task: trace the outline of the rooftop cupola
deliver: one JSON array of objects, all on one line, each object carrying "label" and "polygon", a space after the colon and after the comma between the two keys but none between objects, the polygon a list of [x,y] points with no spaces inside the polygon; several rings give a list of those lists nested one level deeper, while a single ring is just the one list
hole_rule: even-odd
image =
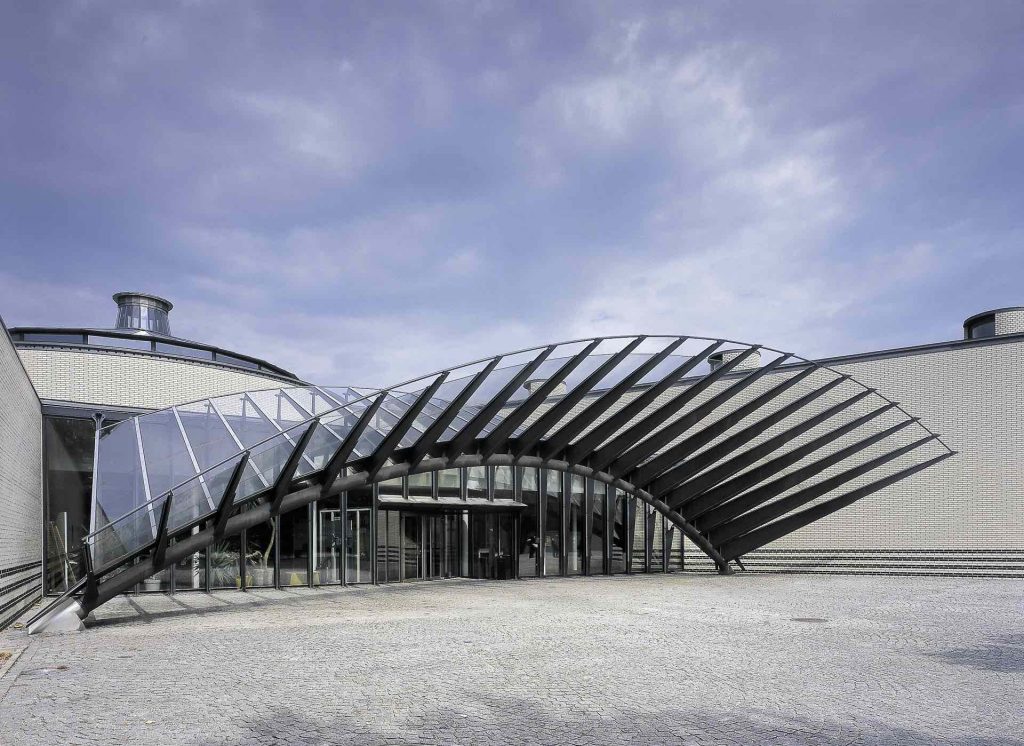
[{"label": "rooftop cupola", "polygon": [[116,329],[149,332],[170,336],[169,313],[173,307],[172,303],[167,300],[151,294],[132,292],[119,292],[112,296],[118,307],[118,313],[116,323]]}]

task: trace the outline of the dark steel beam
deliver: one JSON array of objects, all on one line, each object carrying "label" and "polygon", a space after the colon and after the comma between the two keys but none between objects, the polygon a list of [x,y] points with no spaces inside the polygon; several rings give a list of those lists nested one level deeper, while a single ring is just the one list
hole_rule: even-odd
[{"label": "dark steel beam", "polygon": [[479,371],[432,423],[424,433],[410,449],[406,459],[410,465],[410,469],[415,469],[419,464],[431,451],[437,442],[472,396],[496,367],[502,358],[498,356],[491,360],[484,368]]},{"label": "dark steel beam", "polygon": [[515,446],[512,450],[513,456],[520,456],[528,452],[584,398],[599,382],[632,353],[647,337],[640,336],[628,344],[620,351],[612,356],[544,413],[517,438]]},{"label": "dark steel beam", "polygon": [[595,469],[604,470],[627,450],[648,436],[652,431],[690,403],[694,399],[740,364],[759,348],[751,347],[707,374],[663,405],[655,409],[638,422],[617,435],[607,444],[597,449],[589,458],[590,465]]},{"label": "dark steel beam", "polygon": [[[677,505],[686,505],[680,512],[689,520],[722,502],[721,492],[716,492],[713,496],[702,494],[746,468],[752,466],[793,441],[816,426],[836,415],[864,397],[869,391],[857,395],[745,451],[673,489],[672,493]],[[895,403],[888,403],[873,411],[840,426],[754,469],[750,479],[761,481],[775,474],[829,443],[895,407]]]},{"label": "dark steel beam", "polygon": [[369,406],[363,411],[342,442],[332,455],[325,466],[321,478],[321,488],[325,497],[351,456],[362,435],[386,398],[387,392],[379,393]]},{"label": "dark steel beam", "polygon": [[728,543],[721,548],[722,555],[728,560],[741,556],[843,508],[865,497],[942,461],[956,453],[950,451],[822,503],[780,520]]},{"label": "dark steel beam", "polygon": [[696,433],[637,468],[629,481],[645,488],[656,477],[715,439],[786,391],[799,383],[819,369],[808,365],[800,372],[788,378],[768,391],[758,396],[749,402],[717,419]]},{"label": "dark steel beam", "polygon": [[292,482],[305,450],[319,423],[319,418],[314,418],[299,438],[281,469],[271,488],[271,515],[277,515],[284,496],[290,491]]},{"label": "dark steel beam", "polygon": [[250,451],[244,451],[241,455],[232,472],[213,518],[213,534],[214,540],[219,540],[223,535],[234,504],[234,498],[245,468],[249,461]]},{"label": "dark steel beam", "polygon": [[848,379],[845,375],[835,378],[733,434],[717,444],[664,472],[647,485],[647,489],[657,494],[662,494],[681,484],[692,476],[720,461],[757,437],[764,432],[830,391]]},{"label": "dark steel beam", "polygon": [[367,466],[368,477],[372,479],[389,458],[412,426],[417,418],[449,374],[446,370],[436,377],[432,383],[422,391],[415,401],[408,407],[400,419],[385,436],[369,459]]},{"label": "dark steel beam", "polygon": [[784,354],[776,359],[739,378],[730,386],[667,425],[617,457],[608,467],[609,472],[618,475],[625,475],[642,461],[670,443],[695,424],[768,373],[774,370],[792,355]]},{"label": "dark steel beam", "polygon": [[521,404],[503,418],[484,439],[480,446],[479,454],[486,458],[508,445],[508,440],[519,426],[527,420],[565,378],[590,356],[603,340],[597,339],[589,343],[586,347],[560,366],[558,370],[548,378]]},{"label": "dark steel beam", "polygon": [[807,503],[830,492],[839,487],[935,439],[936,435],[929,435],[842,472],[841,473],[767,504],[726,523],[712,530],[709,535],[709,539],[716,546],[761,527]]},{"label": "dark steel beam", "polygon": [[832,454],[750,491],[739,494],[749,486],[743,475],[726,483],[730,488],[729,492],[738,496],[706,512],[693,522],[696,527],[705,532],[734,518],[766,502],[840,462],[918,421],[914,418],[903,421],[839,450]]},{"label": "dark steel beam", "polygon": [[80,603],[84,609],[96,602],[98,595],[98,579],[94,571],[91,555],[87,546],[83,544],[80,550],[80,565],[84,574],[85,586]]},{"label": "dark steel beam", "polygon": [[168,492],[163,504],[158,522],[154,549],[152,554],[151,563],[155,572],[163,568],[163,563],[168,543],[170,537],[167,528],[173,496],[173,492]]},{"label": "dark steel beam", "polygon": [[604,394],[564,425],[544,443],[541,454],[544,459],[554,458],[567,448],[571,440],[593,423],[595,419],[621,400],[622,396],[646,375],[660,364],[673,352],[686,342],[687,337],[680,337],[667,345],[662,350],[640,365]]},{"label": "dark steel beam", "polygon": [[[646,390],[638,397],[611,415],[566,449],[566,460],[579,463],[586,458],[604,442],[653,404],[662,394],[696,367],[721,345],[722,341],[715,341],[696,355],[687,359],[666,376]],[[590,417],[588,424],[595,421],[600,413],[594,412],[589,408],[580,415]]]},{"label": "dark steel beam", "polygon": [[555,349],[557,345],[550,345],[544,349],[515,375],[469,422],[457,435],[445,444],[445,452],[451,458],[464,454],[470,445],[484,428],[498,413],[512,395],[519,390],[540,365],[546,360]]}]

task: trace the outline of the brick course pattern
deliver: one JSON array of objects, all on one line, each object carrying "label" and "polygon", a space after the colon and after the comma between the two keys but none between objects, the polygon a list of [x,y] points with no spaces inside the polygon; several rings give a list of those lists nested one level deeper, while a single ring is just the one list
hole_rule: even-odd
[{"label": "brick course pattern", "polygon": [[12,621],[40,596],[42,481],[41,443],[42,431],[41,405],[4,325],[0,318],[0,473],[0,630]]},{"label": "brick course pattern", "polygon": [[227,369],[217,365],[134,352],[95,351],[55,348],[22,347],[18,351],[41,399],[105,406],[118,406],[148,409],[158,409],[206,397],[289,385],[279,379]]}]

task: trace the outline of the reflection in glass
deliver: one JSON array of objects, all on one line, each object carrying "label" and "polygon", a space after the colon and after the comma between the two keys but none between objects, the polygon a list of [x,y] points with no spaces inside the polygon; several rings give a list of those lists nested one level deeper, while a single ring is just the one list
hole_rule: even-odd
[{"label": "reflection in glass", "polygon": [[539,553],[539,510],[540,500],[537,469],[520,467],[521,495],[521,501],[527,506],[519,512],[519,540],[518,563],[520,577],[536,577],[538,573]]},{"label": "reflection in glass", "polygon": [[[199,590],[204,590],[206,586],[206,553],[205,549],[178,560],[174,567],[174,583],[176,591]],[[193,533],[197,533],[200,527],[195,527]]]},{"label": "reflection in glass", "polygon": [[313,581],[315,585],[325,585],[341,583],[341,570],[343,566],[343,531],[340,507],[340,496],[337,495],[315,502],[314,543],[313,553],[315,560]]},{"label": "reflection in glass", "polygon": [[383,481],[377,484],[379,497],[401,498],[403,493],[403,479],[400,477]]},{"label": "reflection in glass", "polygon": [[493,468],[493,479],[494,481],[493,494],[495,500],[514,500],[513,467],[509,466],[498,466]]},{"label": "reflection in glass", "polygon": [[[371,523],[371,509],[367,507],[348,508],[346,519],[346,582],[353,584],[368,583],[372,582],[372,563],[371,550],[372,544]],[[370,488],[363,488],[349,493],[351,499],[361,501],[363,492],[370,493]]]},{"label": "reflection in glass", "polygon": [[419,515],[403,513],[401,517],[402,521],[402,555],[403,559],[402,572],[402,579],[406,581],[421,578],[420,537],[421,519]]},{"label": "reflection in glass", "polygon": [[433,472],[424,473],[412,475],[408,477],[408,493],[410,497],[432,497],[433,493],[432,489],[433,477]]},{"label": "reflection in glass", "polygon": [[627,571],[627,563],[629,540],[628,507],[628,495],[623,491],[615,488],[614,497],[614,510],[612,524],[612,538],[611,573],[623,573]]},{"label": "reflection in glass", "polygon": [[681,531],[670,521],[666,521],[666,545],[668,553],[668,565],[669,571],[681,571],[683,567],[682,539],[683,535]]},{"label": "reflection in glass", "polygon": [[646,533],[647,514],[646,503],[634,497],[630,497],[629,504],[630,523],[632,527],[632,545],[631,572],[638,573],[647,571]]},{"label": "reflection in glass", "polygon": [[488,495],[487,484],[487,467],[477,466],[479,467],[469,467],[467,470],[467,497],[478,499],[487,499]]},{"label": "reflection in glass", "polygon": [[438,496],[448,498],[461,498],[461,470],[456,468],[454,469],[445,469],[437,472],[438,486]]},{"label": "reflection in glass", "polygon": [[561,574],[561,559],[562,499],[563,493],[561,472],[545,470],[546,500],[544,538],[544,575],[549,576],[556,576]]},{"label": "reflection in glass", "polygon": [[664,549],[664,518],[663,514],[656,510],[652,510],[648,522],[648,543],[650,547],[650,572],[664,572],[664,567],[665,556]]},{"label": "reflection in glass", "polygon": [[567,574],[572,575],[582,574],[584,565],[585,535],[586,528],[585,521],[585,479],[578,475],[570,475],[570,493],[567,535]]},{"label": "reflection in glass", "polygon": [[593,575],[605,573],[605,542],[606,532],[605,519],[606,513],[605,509],[607,484],[594,481],[592,489],[592,503],[590,535],[590,546],[589,573]]},{"label": "reflection in glass", "polygon": [[246,544],[246,588],[273,587],[275,578],[275,544],[277,540],[278,527],[276,520],[271,520],[245,530]]},{"label": "reflection in glass", "polygon": [[44,419],[45,456],[46,534],[46,590],[63,592],[75,582],[80,572],[78,555],[82,539],[89,531],[95,428],[93,420],[48,417]]},{"label": "reflection in glass", "polygon": [[308,570],[309,556],[309,505],[284,514],[279,517],[280,543],[280,586],[306,586],[309,582]]}]

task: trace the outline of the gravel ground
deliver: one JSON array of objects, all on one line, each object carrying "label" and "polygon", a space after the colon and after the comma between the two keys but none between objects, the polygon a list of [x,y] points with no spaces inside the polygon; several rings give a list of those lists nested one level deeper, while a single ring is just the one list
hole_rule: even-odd
[{"label": "gravel ground", "polygon": [[451,581],[365,588],[144,596],[111,602],[85,633],[29,637],[17,629],[0,633],[0,649],[13,655],[0,665],[0,744],[350,744],[553,743],[594,744],[1024,744],[1024,585],[1018,580],[740,575],[729,577],[684,575],[582,578],[515,582]]}]

